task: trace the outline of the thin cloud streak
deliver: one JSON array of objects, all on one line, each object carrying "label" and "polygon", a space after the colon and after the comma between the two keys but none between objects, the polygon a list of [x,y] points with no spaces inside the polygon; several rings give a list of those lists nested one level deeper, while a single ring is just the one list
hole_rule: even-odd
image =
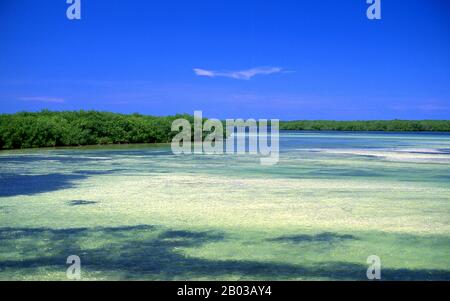
[{"label": "thin cloud streak", "polygon": [[38,96],[34,97],[19,97],[18,99],[22,101],[31,101],[38,102],[55,103],[63,103],[66,101],[62,98],[53,97],[45,96]]},{"label": "thin cloud streak", "polygon": [[235,79],[240,80],[249,80],[255,76],[260,75],[268,75],[283,72],[283,69],[278,67],[259,67],[245,70],[237,71],[215,71],[197,68],[193,69],[196,75],[206,77],[212,77],[210,78],[219,77],[226,77]]}]

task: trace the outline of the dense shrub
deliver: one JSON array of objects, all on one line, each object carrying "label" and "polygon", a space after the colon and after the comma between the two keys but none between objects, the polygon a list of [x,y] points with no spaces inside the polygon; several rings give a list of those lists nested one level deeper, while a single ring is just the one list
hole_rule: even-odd
[{"label": "dense shrub", "polygon": [[138,114],[126,115],[106,112],[86,111],[70,111],[60,112],[43,111],[36,113],[23,112],[14,114],[0,114],[0,149],[7,149],[44,147],[107,144],[144,143],[163,143],[170,142],[176,133],[171,132],[171,125],[174,120],[180,118],[185,118],[192,121],[192,117],[188,115],[181,115],[166,117],[143,116]]}]

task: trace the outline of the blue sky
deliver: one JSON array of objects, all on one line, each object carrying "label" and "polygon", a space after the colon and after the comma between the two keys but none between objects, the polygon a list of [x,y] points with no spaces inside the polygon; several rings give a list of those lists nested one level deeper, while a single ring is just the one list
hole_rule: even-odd
[{"label": "blue sky", "polygon": [[228,118],[333,119],[345,120],[360,119],[450,119],[450,0],[382,0],[382,20],[371,21],[366,18],[366,0],[253,0],[167,0],[163,1],[141,0],[81,0],[82,20],[70,22],[66,17],[66,0],[1,0],[0,5],[0,112],[9,113],[18,111],[91,109],[127,113],[139,112],[145,114],[164,115],[202,110],[207,117]]}]

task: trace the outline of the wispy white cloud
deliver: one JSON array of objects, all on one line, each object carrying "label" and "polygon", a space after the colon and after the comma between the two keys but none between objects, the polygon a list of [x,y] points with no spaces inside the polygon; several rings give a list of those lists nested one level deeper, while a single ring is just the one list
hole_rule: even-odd
[{"label": "wispy white cloud", "polygon": [[62,98],[45,96],[34,96],[32,97],[20,97],[17,99],[24,101],[45,102],[48,103],[63,103],[66,101]]},{"label": "wispy white cloud", "polygon": [[450,107],[445,101],[433,100],[421,101],[417,101],[411,102],[409,99],[404,101],[398,101],[398,104],[389,105],[388,107],[393,110],[398,111],[409,111],[414,110],[424,112],[446,112],[450,111]]},{"label": "wispy white cloud", "polygon": [[245,70],[237,71],[216,71],[208,70],[197,68],[194,69],[195,74],[199,76],[210,77],[226,77],[241,80],[249,80],[255,76],[260,75],[268,75],[283,72],[283,69],[278,67],[259,67]]}]

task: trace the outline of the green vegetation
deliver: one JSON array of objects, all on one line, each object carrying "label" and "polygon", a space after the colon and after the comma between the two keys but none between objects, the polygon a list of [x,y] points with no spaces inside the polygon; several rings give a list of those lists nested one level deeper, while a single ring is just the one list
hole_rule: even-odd
[{"label": "green vegetation", "polygon": [[[126,115],[106,112],[88,111],[76,111],[54,112],[45,110],[37,113],[24,112],[13,114],[0,114],[0,149],[14,149],[44,147],[89,145],[109,144],[148,143],[168,143],[176,133],[171,131],[171,124],[175,119],[184,118],[193,122],[193,117],[188,114],[165,117],[146,116],[138,114]],[[391,121],[295,121],[281,122],[280,130],[353,131],[437,131],[450,132],[450,120],[442,121],[433,120],[413,121],[395,120]]]},{"label": "green vegetation", "polygon": [[0,115],[0,149],[13,149],[43,147],[68,146],[107,144],[148,143],[165,143],[170,142],[175,132],[171,132],[171,123],[178,118],[185,118],[193,122],[193,118],[188,115],[181,115],[166,117],[145,116],[138,114],[126,115],[113,113],[92,111],[62,112],[41,111],[37,113],[22,112],[15,114],[6,114]]},{"label": "green vegetation", "polygon": [[450,132],[450,120],[422,120],[418,121],[404,120],[384,120],[362,121],[322,121],[289,121],[280,123],[280,130],[319,131],[375,131],[398,132],[422,132],[426,131],[435,132]]}]

